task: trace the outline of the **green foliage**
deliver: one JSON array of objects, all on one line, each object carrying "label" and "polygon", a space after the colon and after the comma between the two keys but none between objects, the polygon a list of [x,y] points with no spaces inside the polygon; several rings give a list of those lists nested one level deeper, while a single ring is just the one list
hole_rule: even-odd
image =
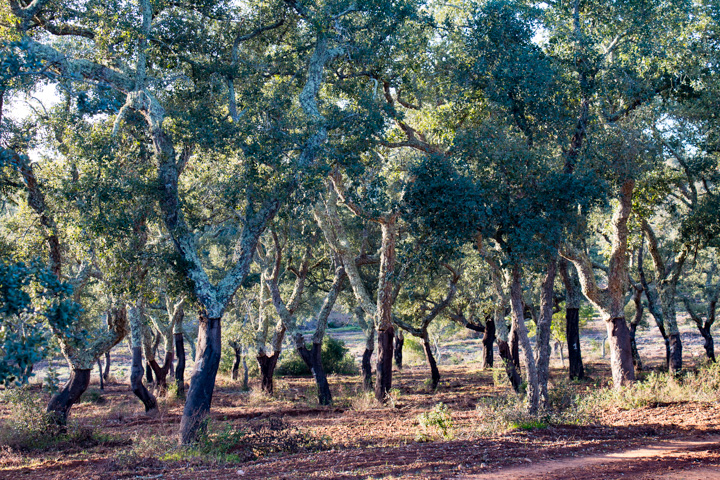
[{"label": "green foliage", "polygon": [[454,426],[451,414],[447,406],[442,402],[435,405],[431,411],[418,415],[418,423],[421,431],[416,435],[416,441],[431,441],[435,435],[445,440],[450,440],[454,438]]},{"label": "green foliage", "polygon": [[720,367],[716,362],[693,371],[689,371],[679,377],[669,372],[651,372],[643,379],[638,381],[631,385],[616,389],[609,387],[591,390],[582,396],[579,407],[590,414],[611,408],[632,409],[665,403],[694,401],[695,402],[717,402],[720,398]]},{"label": "green foliage", "polygon": [[58,281],[55,275],[37,262],[29,264],[21,262],[11,263],[0,261],[0,381],[7,385],[14,380],[18,384],[26,383],[30,376],[33,365],[43,358],[48,350],[48,344],[51,332],[61,332],[80,342],[84,333],[74,325],[80,313],[80,306],[71,299],[72,289],[69,284]]},{"label": "green foliage", "polygon": [[[321,352],[322,362],[326,374],[355,375],[359,373],[359,369],[342,340],[326,336],[323,341]],[[298,376],[311,375],[311,372],[295,349],[285,352],[279,361],[274,374],[281,376]],[[311,344],[308,344],[307,349],[313,348]]]},{"label": "green foliage", "polygon": [[24,386],[16,388],[9,388],[0,396],[0,401],[12,410],[12,414],[0,427],[0,445],[4,445],[14,450],[23,451],[43,450],[76,447],[85,448],[102,444],[116,443],[116,440],[101,434],[94,428],[73,424],[69,424],[65,432],[58,432],[52,414],[45,412],[45,404],[42,398],[28,387]]},{"label": "green foliage", "polygon": [[50,395],[54,395],[59,389],[59,377],[58,370],[50,363],[49,363],[43,383],[43,390]]}]

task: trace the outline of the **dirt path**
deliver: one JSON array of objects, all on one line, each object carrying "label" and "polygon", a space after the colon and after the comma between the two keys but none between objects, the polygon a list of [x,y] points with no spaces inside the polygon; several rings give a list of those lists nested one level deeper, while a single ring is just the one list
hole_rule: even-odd
[{"label": "dirt path", "polygon": [[535,480],[546,479],[607,479],[614,478],[696,480],[720,480],[720,436],[714,436],[672,441],[662,441],[639,448],[606,454],[531,463],[526,466],[503,469],[483,474],[457,477],[464,480],[514,480],[531,479]]}]

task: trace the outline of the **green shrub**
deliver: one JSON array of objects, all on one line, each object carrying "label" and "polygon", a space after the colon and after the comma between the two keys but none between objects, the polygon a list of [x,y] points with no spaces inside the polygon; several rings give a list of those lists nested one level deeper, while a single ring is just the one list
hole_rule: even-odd
[{"label": "green shrub", "polygon": [[[326,374],[356,375],[359,371],[357,365],[345,346],[343,341],[326,336],[323,342],[321,353],[323,366]],[[295,349],[284,353],[281,358],[276,368],[275,373],[280,376],[295,376],[312,375],[310,370]],[[313,347],[309,343],[306,347],[309,349]]]},{"label": "green shrub", "polygon": [[632,409],[652,405],[675,402],[716,402],[720,400],[720,364],[711,364],[692,371],[685,371],[681,377],[668,372],[650,372],[644,379],[627,386],[617,389],[610,387],[588,391],[579,404],[580,409],[591,415],[611,407],[617,407],[623,409]]},{"label": "green shrub", "polygon": [[70,449],[74,447],[85,448],[105,444],[117,444],[123,442],[103,435],[93,428],[70,423],[64,432],[59,432],[53,420],[52,415],[45,412],[45,404],[41,397],[26,387],[7,389],[1,397],[2,402],[10,406],[13,414],[0,428],[0,444],[17,451],[45,450],[53,448]]},{"label": "green shrub", "polygon": [[448,407],[442,403],[438,403],[431,411],[423,413],[418,416],[418,421],[420,430],[416,436],[416,441],[431,441],[435,435],[446,440],[451,440],[454,436],[454,425]]}]

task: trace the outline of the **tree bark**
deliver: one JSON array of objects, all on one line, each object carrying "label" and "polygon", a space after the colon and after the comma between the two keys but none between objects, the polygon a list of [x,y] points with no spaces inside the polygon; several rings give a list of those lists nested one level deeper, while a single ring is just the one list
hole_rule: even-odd
[{"label": "tree bark", "polygon": [[110,351],[105,352],[105,363],[104,367],[103,378],[105,382],[108,382],[110,377],[110,370],[111,360]]},{"label": "tree bark", "polygon": [[585,378],[580,343],[579,320],[579,308],[566,308],[566,331],[568,347],[569,377],[572,380],[580,380]]},{"label": "tree bark", "polygon": [[166,352],[164,362],[161,367],[154,358],[148,362],[151,367],[155,376],[156,382],[156,390],[159,395],[164,396],[167,390],[167,377],[169,372],[170,366],[172,363],[174,355],[171,349]]},{"label": "tree bark", "polygon": [[574,268],[566,259],[561,257],[558,263],[558,267],[562,278],[566,294],[566,337],[568,348],[569,376],[570,380],[579,380],[584,378],[584,370],[581,351],[580,338],[579,313],[581,304],[581,286]]},{"label": "tree bark", "polygon": [[709,360],[715,364],[716,360],[714,349],[714,341],[711,332],[707,329],[701,328],[700,331],[701,334],[704,339],[704,347],[706,351],[706,354]]},{"label": "tree bark", "polygon": [[322,363],[321,350],[321,344],[313,342],[311,350],[307,349],[303,341],[301,346],[299,344],[297,349],[303,360],[310,369],[315,379],[318,390],[318,401],[320,405],[330,405],[332,402],[332,396],[326,374]]},{"label": "tree bark", "polygon": [[630,333],[624,317],[616,317],[606,323],[611,353],[611,366],[614,384],[617,385],[626,385],[635,380],[633,360],[630,341]]},{"label": "tree bark", "polygon": [[104,383],[102,367],[102,363],[99,357],[97,361],[99,375],[100,389],[100,390],[104,390]]},{"label": "tree bark", "polygon": [[496,329],[494,320],[489,317],[486,321],[485,329],[482,340],[483,348],[483,358],[482,369],[493,369],[494,358],[493,347]]},{"label": "tree bark", "polygon": [[68,412],[81,396],[87,389],[90,383],[91,369],[82,369],[72,368],[70,377],[61,390],[51,398],[46,411],[51,414],[53,423],[63,432],[67,423]]},{"label": "tree bark", "polygon": [[153,372],[152,368],[149,362],[145,362],[145,373],[146,381],[149,385],[150,384],[154,383],[154,379]]},{"label": "tree bark", "polygon": [[231,380],[238,380],[239,375],[239,371],[241,360],[241,347],[230,344],[234,352],[234,359],[231,371]]},{"label": "tree bark", "polygon": [[404,343],[404,335],[401,329],[399,327],[396,331],[395,341],[394,348],[394,357],[395,363],[398,369],[402,371],[403,363],[403,353],[402,351]]},{"label": "tree bark", "polygon": [[522,356],[521,356],[527,388],[528,411],[531,413],[536,413],[539,407],[540,397],[537,368],[528,335],[525,323],[522,297],[521,274],[519,265],[515,265],[512,272],[511,295],[511,303],[513,314],[513,321],[511,330],[517,334],[518,342],[521,348]]},{"label": "tree bark", "polygon": [[133,355],[132,360],[131,375],[130,380],[133,393],[140,399],[144,406],[146,413],[151,412],[157,409],[157,403],[155,398],[147,389],[143,383],[142,351],[142,347],[138,346],[133,346],[132,351]]},{"label": "tree bark", "polygon": [[431,374],[431,389],[434,390],[436,389],[439,383],[440,379],[440,375],[435,358],[434,357],[427,332],[426,331],[423,337],[423,346],[426,358],[430,368]]},{"label": "tree bark", "polygon": [[206,417],[209,411],[221,356],[221,325],[220,318],[209,318],[206,312],[200,309],[197,353],[197,360],[194,367],[180,428],[180,438],[182,444],[188,444],[195,441],[200,430],[204,428]]},{"label": "tree bark", "polygon": [[258,355],[257,359],[260,370],[261,378],[261,390],[269,395],[274,394],[274,388],[273,375],[280,353],[279,351],[275,351],[270,357],[264,352]]},{"label": "tree bark", "polygon": [[546,409],[549,405],[548,387],[549,375],[549,366],[551,351],[550,341],[553,310],[554,290],[554,285],[557,269],[557,260],[554,258],[547,264],[545,277],[542,283],[541,292],[540,312],[537,323],[536,344],[536,362],[540,400],[542,407]]},{"label": "tree bark", "polygon": [[375,397],[378,401],[385,402],[392,387],[392,372],[393,350],[394,328],[395,327],[391,326],[384,330],[378,330],[377,342],[378,346],[377,365],[376,370]]},{"label": "tree bark", "polygon": [[513,389],[517,393],[519,393],[522,380],[515,366],[511,351],[508,343],[498,338],[497,340],[500,356],[505,368],[509,380]]},{"label": "tree bark", "polygon": [[144,336],[143,327],[143,304],[141,300],[138,300],[135,305],[131,305],[127,310],[130,321],[132,360],[130,381],[132,391],[140,400],[143,403],[146,413],[157,411],[157,403],[155,398],[147,389],[143,383],[144,368],[143,367],[143,357],[142,353]]},{"label": "tree bark", "polygon": [[519,347],[519,343],[518,334],[517,330],[511,328],[509,345],[511,357],[514,367],[519,374],[521,373],[521,367]]},{"label": "tree bark", "polygon": [[180,332],[174,334],[175,349],[178,361],[175,372],[175,380],[177,392],[177,398],[184,398],[185,396],[184,371],[185,373],[186,360],[183,334]]}]

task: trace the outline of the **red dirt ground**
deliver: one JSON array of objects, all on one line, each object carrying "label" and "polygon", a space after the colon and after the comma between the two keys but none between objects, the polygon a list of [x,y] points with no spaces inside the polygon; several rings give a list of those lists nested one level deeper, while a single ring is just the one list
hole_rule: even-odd
[{"label": "red dirt ground", "polygon": [[[331,377],[336,406],[324,408],[316,407],[310,378],[278,379],[277,398],[269,401],[240,392],[229,380],[217,387],[212,412],[217,425],[240,430],[265,423],[272,418],[281,418],[297,430],[328,441],[329,450],[271,454],[247,463],[225,463],[205,457],[188,457],[174,451],[173,442],[181,412],[181,404],[164,404],[157,417],[147,418],[126,385],[111,385],[103,392],[103,404],[82,403],[73,408],[72,417],[81,424],[93,426],[113,439],[96,445],[65,446],[60,450],[26,453],[6,449],[0,453],[0,479],[71,479],[76,480],[113,478],[212,479],[295,479],[318,478],[350,479],[389,478],[430,479],[460,478],[473,479],[567,478],[572,479],[638,478],[643,479],[720,479],[720,403],[672,403],[608,412],[583,426],[565,425],[504,433],[479,431],[483,421],[476,407],[481,399],[507,393],[507,387],[494,385],[492,373],[478,371],[472,366],[443,367],[444,380],[436,394],[427,393],[423,384],[426,374],[424,367],[407,368],[397,373],[394,382],[399,391],[389,406],[375,406],[357,393],[358,377]],[[416,441],[419,414],[430,410],[440,401],[448,406],[455,428],[454,440]],[[0,404],[0,419],[13,414],[9,406]],[[595,388],[596,382],[573,386],[578,389]],[[601,366],[594,366],[598,378],[607,374]]]}]

